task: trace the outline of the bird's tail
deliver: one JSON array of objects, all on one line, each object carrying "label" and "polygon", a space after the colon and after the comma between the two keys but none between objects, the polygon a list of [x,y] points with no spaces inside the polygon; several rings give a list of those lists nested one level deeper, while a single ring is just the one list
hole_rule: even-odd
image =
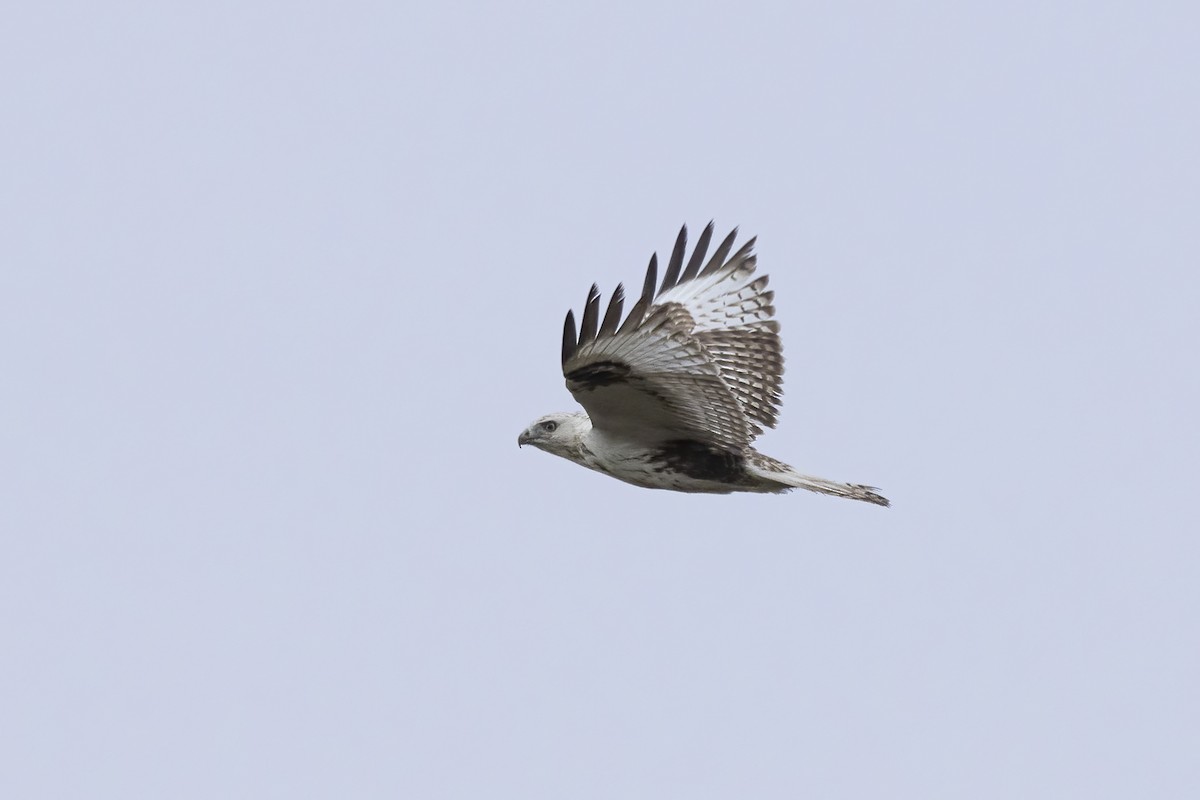
[{"label": "bird's tail", "polygon": [[780,485],[780,491],[785,491],[789,488],[800,488],[819,493],[863,501],[886,507],[890,505],[889,500],[881,495],[875,487],[863,485],[843,483],[801,474],[788,465],[755,452],[747,464],[748,470],[764,480],[774,482]]}]

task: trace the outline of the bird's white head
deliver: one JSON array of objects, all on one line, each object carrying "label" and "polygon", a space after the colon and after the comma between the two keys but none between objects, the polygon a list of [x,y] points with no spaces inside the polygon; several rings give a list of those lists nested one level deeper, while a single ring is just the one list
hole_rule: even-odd
[{"label": "bird's white head", "polygon": [[592,428],[587,414],[563,412],[544,416],[535,421],[518,436],[519,447],[528,444],[553,454],[568,458],[578,453],[580,440]]}]

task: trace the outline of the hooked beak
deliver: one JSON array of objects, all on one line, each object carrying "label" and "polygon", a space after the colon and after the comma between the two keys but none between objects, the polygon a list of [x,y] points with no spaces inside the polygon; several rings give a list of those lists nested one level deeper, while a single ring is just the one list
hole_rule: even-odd
[{"label": "hooked beak", "polygon": [[518,438],[518,443],[519,447],[532,442],[532,438],[527,430],[521,433]]}]

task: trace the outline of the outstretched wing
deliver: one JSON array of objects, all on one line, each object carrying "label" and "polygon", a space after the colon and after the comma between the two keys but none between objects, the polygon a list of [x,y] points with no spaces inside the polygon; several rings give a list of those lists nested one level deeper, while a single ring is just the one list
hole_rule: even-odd
[{"label": "outstretched wing", "polygon": [[704,230],[687,265],[683,264],[687,241],[686,225],[680,232],[661,285],[657,287],[657,255],[651,258],[641,296],[622,322],[623,288],[619,285],[600,321],[600,294],[595,284],[589,293],[577,336],[573,312],[567,312],[563,337],[563,369],[568,388],[588,413],[594,427],[607,432],[650,441],[684,437],[725,447],[744,447],[765,427],[775,425],[782,378],[781,348],[766,276],[750,281],[754,271],[753,238],[729,258],[737,233],[735,228],[705,263],[712,232],[711,222]]}]

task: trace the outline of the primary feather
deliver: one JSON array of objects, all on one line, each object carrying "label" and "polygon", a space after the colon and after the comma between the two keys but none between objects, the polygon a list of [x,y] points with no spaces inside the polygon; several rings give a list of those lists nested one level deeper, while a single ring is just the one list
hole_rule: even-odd
[{"label": "primary feather", "polygon": [[782,463],[758,453],[749,445],[763,430],[776,425],[782,387],[783,357],[767,276],[753,277],[756,267],[753,237],[730,256],[738,233],[735,228],[708,257],[714,225],[708,223],[685,266],[687,227],[682,227],[660,284],[656,254],[651,257],[640,296],[623,320],[624,288],[618,284],[601,318],[601,295],[595,283],[589,290],[577,329],[573,311],[568,311],[563,326],[562,367],[567,387],[587,413],[543,416],[521,434],[519,443],[532,445],[635,485],[689,492],[783,492],[795,487],[887,505],[888,501],[870,487],[804,476]]}]

